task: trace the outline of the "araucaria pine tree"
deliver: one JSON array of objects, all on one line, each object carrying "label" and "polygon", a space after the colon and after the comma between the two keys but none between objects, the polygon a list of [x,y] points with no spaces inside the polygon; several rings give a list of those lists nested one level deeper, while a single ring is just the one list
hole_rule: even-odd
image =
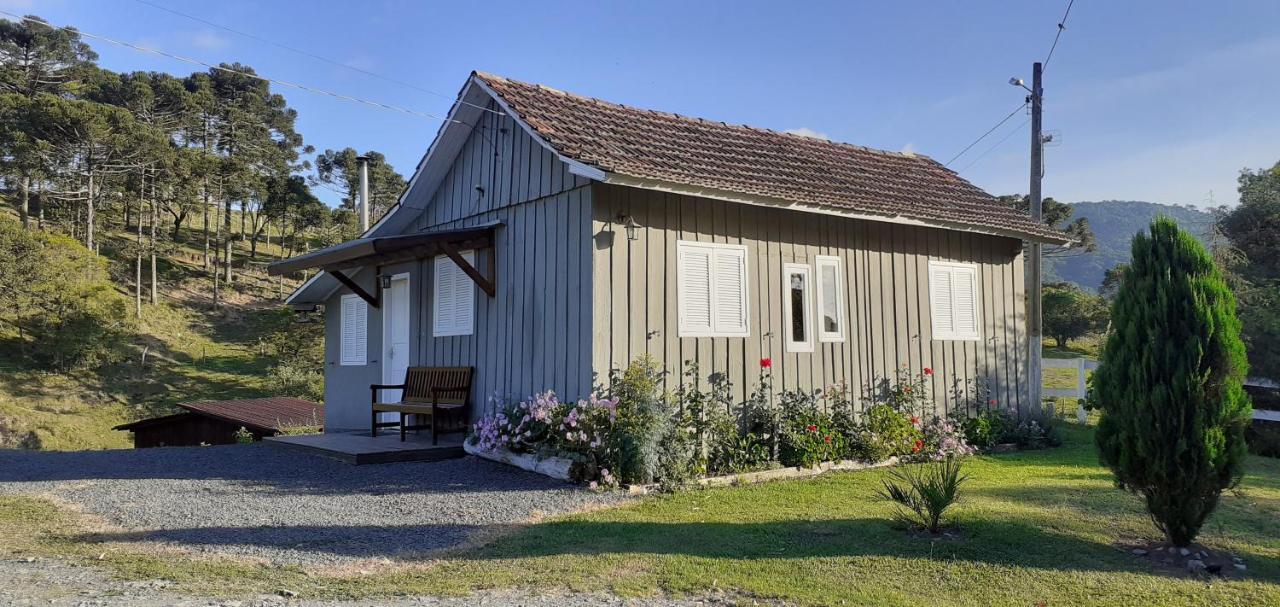
[{"label": "araucaria pine tree", "polygon": [[1239,482],[1246,453],[1244,430],[1252,415],[1250,402],[1242,387],[1247,368],[1234,297],[1205,248],[1171,219],[1161,217],[1152,223],[1149,234],[1139,234],[1133,240],[1131,265],[1116,296],[1112,312],[1113,326],[1094,379],[1095,398],[1103,410],[1096,437],[1103,463],[1111,468],[1120,487],[1144,496],[1151,519],[1174,546],[1185,546],[1192,542],[1206,519],[1216,506],[1221,492]]}]

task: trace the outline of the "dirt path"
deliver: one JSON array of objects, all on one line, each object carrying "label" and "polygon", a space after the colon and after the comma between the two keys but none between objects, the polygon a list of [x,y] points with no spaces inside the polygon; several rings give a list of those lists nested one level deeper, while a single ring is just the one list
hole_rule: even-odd
[{"label": "dirt path", "polygon": [[280,589],[279,594],[241,597],[233,599],[182,595],[174,591],[171,584],[166,580],[118,581],[99,569],[77,565],[56,559],[40,558],[0,561],[0,605],[19,607],[50,606],[103,607],[353,607],[377,606],[398,607],[463,607],[477,605],[493,607],[527,607],[544,605],[561,607],[610,606],[657,607],[687,607],[741,604],[741,598],[720,597],[692,600],[679,600],[663,598],[625,599],[603,594],[548,595],[526,595],[507,592],[486,592],[463,597],[444,598],[430,597],[393,597],[357,600],[317,601],[291,597],[288,589]]}]

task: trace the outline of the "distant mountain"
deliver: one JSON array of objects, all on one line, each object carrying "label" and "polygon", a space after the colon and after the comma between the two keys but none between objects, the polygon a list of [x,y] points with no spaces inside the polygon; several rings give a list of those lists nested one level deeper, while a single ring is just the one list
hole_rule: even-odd
[{"label": "distant mountain", "polygon": [[1100,286],[1106,270],[1129,260],[1131,240],[1135,234],[1146,229],[1155,217],[1162,215],[1172,218],[1203,241],[1207,239],[1212,220],[1211,214],[1191,207],[1136,201],[1072,202],[1073,218],[1086,217],[1097,240],[1097,251],[1050,260],[1046,262],[1045,279],[1068,281],[1094,291]]}]

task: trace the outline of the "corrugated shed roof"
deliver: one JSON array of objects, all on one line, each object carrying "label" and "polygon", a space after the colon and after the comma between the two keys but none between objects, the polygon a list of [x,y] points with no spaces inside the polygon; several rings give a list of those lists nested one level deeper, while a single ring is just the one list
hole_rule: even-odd
[{"label": "corrugated shed roof", "polygon": [[603,171],[624,176],[868,214],[990,229],[996,233],[1013,233],[1061,242],[1067,240],[1061,232],[1033,222],[1029,216],[1003,203],[933,159],[917,154],[889,152],[802,136],[630,107],[479,72],[474,75],[491,89],[559,154]]},{"label": "corrugated shed roof", "polygon": [[181,403],[177,406],[193,412],[264,430],[278,430],[292,426],[324,425],[324,406],[306,400],[288,397],[270,397],[266,398],[215,401],[204,400]]}]

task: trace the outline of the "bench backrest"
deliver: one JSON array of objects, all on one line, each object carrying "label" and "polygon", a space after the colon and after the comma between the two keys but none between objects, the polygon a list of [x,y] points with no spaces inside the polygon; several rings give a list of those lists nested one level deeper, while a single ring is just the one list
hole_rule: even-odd
[{"label": "bench backrest", "polygon": [[439,388],[438,403],[468,405],[473,373],[473,367],[410,367],[406,370],[405,387],[403,391],[402,403],[432,403],[432,388]]}]

